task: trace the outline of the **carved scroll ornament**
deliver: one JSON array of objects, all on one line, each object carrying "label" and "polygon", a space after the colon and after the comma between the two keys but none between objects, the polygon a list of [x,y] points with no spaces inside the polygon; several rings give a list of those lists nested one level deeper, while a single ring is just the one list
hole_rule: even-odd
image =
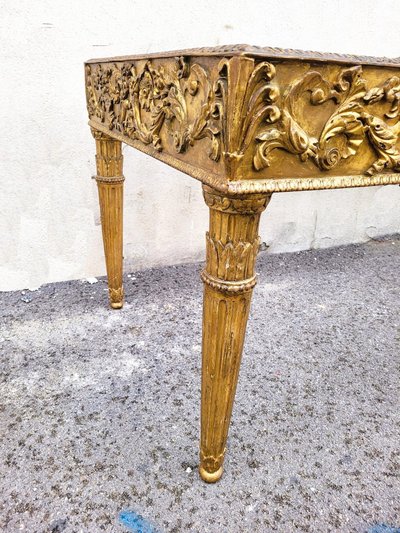
[{"label": "carved scroll ornament", "polygon": [[[158,152],[163,149],[159,131],[164,127],[173,141],[173,146],[177,153],[185,152],[196,140],[208,137],[211,141],[209,155],[214,162],[220,158],[220,136],[218,109],[215,105],[215,96],[212,83],[204,69],[198,64],[189,65],[186,59],[181,57],[164,66],[154,67],[151,60],[146,61],[141,71],[132,63],[105,65],[99,64],[94,66],[86,65],[86,80],[87,102],[89,117],[96,118],[108,126],[109,130],[118,132],[131,139],[138,140],[145,144],[151,144]],[[196,110],[195,119],[190,119],[190,105]]]},{"label": "carved scroll ornament", "polygon": [[[356,155],[359,147],[363,142],[368,142],[377,154],[377,158],[371,167],[365,169],[365,173],[370,175],[385,169],[400,171],[400,152],[396,147],[400,134],[400,78],[393,76],[380,86],[368,90],[359,65],[349,68],[342,69],[334,84],[327,81],[319,72],[309,71],[301,78],[292,83],[283,96],[276,99],[277,112],[266,122],[273,122],[272,126],[265,124],[255,137],[257,143],[253,163],[256,170],[260,170],[271,165],[270,153],[278,148],[299,156],[301,161],[312,160],[321,171],[333,169],[340,161]],[[309,93],[309,103],[314,106],[321,105],[332,99],[338,107],[325,123],[318,139],[311,136],[301,125],[300,110],[302,98]],[[383,119],[369,112],[370,106],[380,101],[389,102],[390,106]]]}]

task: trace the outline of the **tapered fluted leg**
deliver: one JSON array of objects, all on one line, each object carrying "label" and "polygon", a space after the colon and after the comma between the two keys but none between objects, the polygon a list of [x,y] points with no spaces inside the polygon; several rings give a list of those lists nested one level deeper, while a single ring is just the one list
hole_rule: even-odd
[{"label": "tapered fluted leg", "polygon": [[259,245],[258,230],[260,215],[270,200],[270,195],[259,194],[230,197],[204,186],[204,198],[210,209],[210,228],[206,236],[207,256],[206,269],[201,273],[204,284],[203,330],[201,424],[200,465],[200,475],[206,482],[216,482],[221,476],[226,444],[239,371],[252,290],[256,283],[256,279],[254,267]]},{"label": "tapered fluted leg", "polygon": [[97,182],[99,198],[103,240],[108,280],[110,307],[117,309],[123,306],[123,285],[122,281],[123,267],[123,186],[124,178],[122,174],[123,160],[121,149],[121,142],[113,139],[98,131],[92,131],[96,142],[96,160],[97,174],[95,178]]}]

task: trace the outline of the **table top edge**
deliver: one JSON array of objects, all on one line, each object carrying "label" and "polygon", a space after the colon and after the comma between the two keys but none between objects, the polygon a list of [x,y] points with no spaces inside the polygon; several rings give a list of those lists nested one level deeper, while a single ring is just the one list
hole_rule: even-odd
[{"label": "table top edge", "polygon": [[110,62],[133,61],[148,59],[158,59],[185,56],[199,57],[203,56],[214,57],[229,57],[238,56],[251,57],[259,59],[284,60],[292,60],[314,62],[351,64],[358,63],[356,64],[396,68],[400,68],[400,57],[396,58],[378,57],[348,54],[328,53],[267,47],[261,47],[246,45],[225,45],[223,46],[198,48],[143,54],[129,55],[88,59],[84,64],[93,64]]}]

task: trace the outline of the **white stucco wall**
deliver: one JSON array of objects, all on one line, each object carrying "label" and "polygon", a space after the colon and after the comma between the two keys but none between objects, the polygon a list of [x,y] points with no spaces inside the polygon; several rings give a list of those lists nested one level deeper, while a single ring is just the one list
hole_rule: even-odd
[{"label": "white stucco wall", "polygon": [[[87,126],[83,78],[83,61],[88,58],[232,43],[240,43],[375,55],[398,56],[400,51],[400,3],[396,0],[305,0],[204,1],[62,0],[2,0],[0,16],[0,55],[1,59],[0,110],[1,123],[0,166],[0,290],[31,288],[47,282],[105,274],[95,184],[89,177],[94,173],[94,142]],[[197,260],[203,257],[204,237],[208,215],[201,196],[201,188],[198,182],[132,149],[125,149],[125,257],[127,269]],[[263,218],[260,233],[272,253],[364,241],[370,238],[400,231],[400,187],[276,194]]]}]

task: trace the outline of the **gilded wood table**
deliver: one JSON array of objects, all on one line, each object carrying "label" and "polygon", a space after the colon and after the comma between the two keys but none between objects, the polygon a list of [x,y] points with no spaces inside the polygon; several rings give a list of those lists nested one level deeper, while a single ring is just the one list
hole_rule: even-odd
[{"label": "gilded wood table", "polygon": [[204,286],[200,462],[200,475],[206,482],[216,482],[221,476],[228,431],[238,376],[252,291],[256,283],[255,262],[259,244],[258,229],[260,216],[275,192],[396,184],[400,184],[400,59],[361,57],[237,45],[142,55],[89,60],[85,64],[85,81],[89,124],[96,142],[97,179],[111,307],[119,309],[123,304],[122,267],[123,181],[121,142],[126,143],[190,175],[202,183],[205,201],[210,210],[209,230],[206,234],[206,266],[201,275]]}]

